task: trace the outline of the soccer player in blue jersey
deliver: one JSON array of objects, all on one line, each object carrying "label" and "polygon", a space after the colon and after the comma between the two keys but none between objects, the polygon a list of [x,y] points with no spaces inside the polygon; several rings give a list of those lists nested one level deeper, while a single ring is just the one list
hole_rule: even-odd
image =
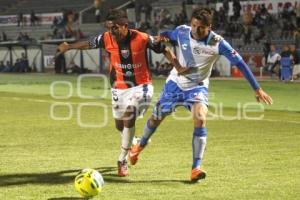
[{"label": "soccer player in blue jersey", "polygon": [[140,142],[133,146],[129,154],[129,159],[132,165],[135,165],[141,152],[146,146],[149,139],[166,116],[174,111],[175,106],[182,105],[188,108],[192,112],[194,125],[193,137],[192,142],[193,156],[191,176],[191,181],[195,182],[206,177],[206,172],[200,168],[206,144],[207,131],[206,124],[206,117],[208,109],[208,93],[209,79],[213,65],[218,58],[222,55],[226,57],[232,64],[238,67],[248,81],[255,92],[257,101],[262,101],[267,104],[272,104],[272,98],[262,90],[249,68],[240,55],[232,48],[228,42],[211,30],[212,21],[213,19],[211,10],[204,8],[194,10],[192,16],[190,26],[184,25],[179,26],[174,30],[161,33],[161,39],[164,40],[166,39],[177,42],[179,46],[178,60],[180,65],[185,69],[181,71],[177,71],[180,67],[173,68],[168,78],[158,101],[153,111],[152,115],[148,120],[145,126],[143,135]]}]

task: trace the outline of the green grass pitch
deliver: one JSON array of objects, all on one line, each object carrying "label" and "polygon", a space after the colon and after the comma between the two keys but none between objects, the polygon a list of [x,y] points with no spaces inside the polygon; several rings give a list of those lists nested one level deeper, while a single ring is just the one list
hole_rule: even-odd
[{"label": "green grass pitch", "polygon": [[[79,96],[76,76],[62,76],[44,74],[8,75],[1,74],[0,80],[0,200],[64,200],[81,199],[74,188],[73,180],[79,170],[88,167],[97,169],[103,175],[105,183],[102,193],[93,199],[117,200],[136,199],[174,200],[209,199],[279,199],[300,199],[300,83],[283,83],[275,81],[261,82],[262,87],[274,98],[274,105],[261,107],[254,104],[254,94],[245,80],[211,80],[210,91],[210,113],[208,123],[208,142],[202,167],[208,172],[207,179],[197,184],[189,184],[191,161],[191,144],[193,124],[189,117],[189,112],[180,107],[174,116],[168,116],[152,138],[152,143],[142,152],[138,165],[130,167],[130,176],[126,178],[116,177],[116,164],[120,147],[120,137],[115,128],[111,112],[110,93],[109,88],[105,88],[99,78],[82,78]],[[144,118],[138,120],[136,124],[137,135],[141,135],[143,127],[152,110],[150,107]],[[164,83],[164,79],[154,79],[155,91],[154,103]],[[54,99],[50,92],[53,81],[68,81],[54,85]],[[80,97],[90,95],[96,96],[107,93],[103,97],[91,99]],[[84,127],[104,124],[106,118],[107,124],[101,128]],[[58,99],[69,94],[68,99]],[[261,116],[262,120],[253,120]]]}]

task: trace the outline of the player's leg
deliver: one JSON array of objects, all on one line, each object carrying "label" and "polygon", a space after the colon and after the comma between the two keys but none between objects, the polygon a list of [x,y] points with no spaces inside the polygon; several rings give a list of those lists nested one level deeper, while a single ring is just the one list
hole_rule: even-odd
[{"label": "player's leg", "polygon": [[123,121],[123,128],[124,126],[121,136],[121,152],[118,159],[118,175],[121,176],[125,176],[129,175],[128,171],[127,162],[127,154],[131,147],[133,138],[135,134],[135,125],[136,115],[136,111],[135,107],[131,106],[128,106],[125,113],[124,112]]},{"label": "player's leg", "polygon": [[178,87],[176,83],[172,81],[168,81],[165,85],[160,97],[153,110],[152,116],[148,119],[144,127],[143,135],[142,135],[140,143],[137,144],[133,146],[129,154],[129,159],[132,165],[136,164],[138,160],[138,157],[141,152],[146,146],[151,136],[154,134],[158,127],[166,116],[170,114],[174,109],[175,106],[178,101],[179,93],[182,92]]},{"label": "player's leg", "polygon": [[194,126],[193,137],[192,141],[193,153],[193,160],[192,167],[191,180],[192,182],[196,182],[201,179],[204,179],[206,175],[206,172],[200,168],[204,153],[206,144],[207,131],[206,126],[206,117],[208,109],[207,110],[207,105],[202,103],[194,103],[192,107],[193,120]]},{"label": "player's leg", "polygon": [[121,136],[122,136],[122,134],[124,126],[123,120],[119,119],[115,119],[115,126],[118,131],[119,131]]},{"label": "player's leg", "polygon": [[150,138],[156,130],[160,123],[163,121],[164,117],[159,119],[158,120],[155,116],[151,115],[151,116],[147,121],[145,125],[143,135],[141,138],[140,142],[134,145],[133,146],[130,151],[129,154],[129,160],[132,165],[134,165],[137,163],[139,155],[146,146],[147,145]]},{"label": "player's leg", "polygon": [[149,119],[147,121],[144,127],[143,136],[142,134],[141,140],[139,144],[140,146],[144,148],[148,143],[149,140],[158,127],[161,123],[165,117],[165,116],[160,117],[162,118],[157,118],[153,115],[151,115]]},{"label": "player's leg", "polygon": [[147,145],[148,141],[153,134],[164,119],[166,116],[173,112],[176,105],[179,101],[180,93],[182,93],[181,89],[178,87],[176,83],[170,80],[165,84],[165,85],[162,92],[161,91],[160,97],[153,110],[152,115],[147,121],[144,127],[144,130],[143,135],[141,139],[140,145],[141,147],[145,147]]}]

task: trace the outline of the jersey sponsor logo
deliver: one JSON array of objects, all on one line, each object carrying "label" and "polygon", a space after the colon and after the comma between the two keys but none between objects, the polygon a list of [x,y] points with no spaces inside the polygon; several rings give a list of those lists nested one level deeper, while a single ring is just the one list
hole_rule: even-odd
[{"label": "jersey sponsor logo", "polygon": [[133,69],[139,68],[143,65],[141,63],[127,64],[116,63],[116,64],[119,68],[124,69],[130,70]]},{"label": "jersey sponsor logo", "polygon": [[126,59],[129,57],[130,53],[129,49],[122,49],[121,52],[122,57]]},{"label": "jersey sponsor logo", "polygon": [[197,46],[193,48],[193,54],[197,55],[204,54],[209,55],[213,55],[214,53],[214,52],[207,49],[203,49],[200,47]]}]

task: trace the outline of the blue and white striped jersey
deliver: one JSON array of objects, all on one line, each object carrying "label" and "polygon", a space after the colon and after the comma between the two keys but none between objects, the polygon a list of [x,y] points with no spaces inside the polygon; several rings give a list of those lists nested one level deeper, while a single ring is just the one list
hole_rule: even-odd
[{"label": "blue and white striped jersey", "polygon": [[[176,69],[174,68],[171,72],[168,80],[172,80],[176,82],[179,87],[184,90],[191,89],[198,86],[198,82],[203,82],[204,86],[208,88],[209,83],[209,79],[213,65],[220,56],[223,55],[234,65],[243,61],[242,57],[232,48],[230,44],[219,35],[218,35],[211,30],[206,40],[201,40],[201,41],[193,39],[191,35],[191,27],[186,25],[180,25],[175,30],[163,32],[160,34],[178,43],[179,49],[177,56],[180,64],[184,67],[192,68],[187,75],[182,76],[178,76]],[[250,70],[250,74],[249,75],[249,68],[246,75],[250,76],[250,82],[252,86],[252,80],[255,87],[259,87]],[[249,78],[246,76],[247,80]]]}]

